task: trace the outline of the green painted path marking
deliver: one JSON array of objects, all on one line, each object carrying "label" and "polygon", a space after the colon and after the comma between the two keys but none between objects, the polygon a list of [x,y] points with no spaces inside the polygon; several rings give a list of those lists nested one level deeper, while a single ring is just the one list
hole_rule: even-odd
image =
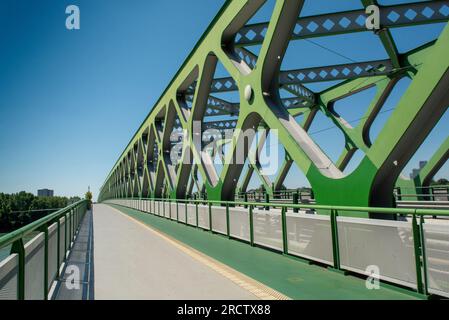
[{"label": "green painted path marking", "polygon": [[236,240],[230,240],[224,236],[215,234],[149,214],[128,208],[109,204],[109,205],[134,218],[174,238],[244,274],[294,299],[381,299],[394,300],[417,299],[412,292],[381,286],[380,290],[370,290],[366,289],[364,280],[353,276],[346,276],[326,269],[322,267],[305,263],[262,248],[254,247]]}]

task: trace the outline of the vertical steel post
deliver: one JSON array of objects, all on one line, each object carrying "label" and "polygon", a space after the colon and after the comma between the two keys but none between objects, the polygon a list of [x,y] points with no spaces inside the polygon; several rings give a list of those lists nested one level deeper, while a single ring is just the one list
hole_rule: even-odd
[{"label": "vertical steel post", "polygon": [[254,246],[254,232],[253,215],[253,205],[250,205],[249,208],[249,217],[250,241],[250,245],[253,246]]},{"label": "vertical steel post", "polygon": [[[268,192],[265,192],[265,202],[268,204],[270,200]],[[269,210],[269,206],[267,206],[269,205],[265,206],[265,210]]]},{"label": "vertical steel post", "polygon": [[60,254],[60,247],[61,243],[60,234],[60,217],[58,217],[57,224],[57,264],[56,262],[57,277],[59,277],[59,264],[61,259]]},{"label": "vertical steel post", "polygon": [[229,203],[226,203],[226,219],[227,235],[229,239],[230,237],[230,216],[229,207]]},{"label": "vertical steel post", "polygon": [[[244,203],[248,202],[248,196],[246,192],[244,194],[244,202],[246,202]],[[244,208],[248,208],[248,207],[245,203],[244,207]]]},{"label": "vertical steel post", "polygon": [[196,227],[200,226],[199,225],[198,210],[198,203],[195,203],[196,213]]},{"label": "vertical steel post", "polygon": [[331,210],[331,226],[332,240],[333,252],[334,268],[339,270],[340,268],[340,259],[339,250],[338,229],[337,218],[338,212],[335,210]]},{"label": "vertical steel post", "polygon": [[44,273],[43,278],[44,284],[44,288],[43,292],[44,296],[44,300],[48,300],[48,267],[49,263],[48,258],[48,231],[48,227],[49,226],[45,225],[40,228],[39,227],[39,231],[44,233]]},{"label": "vertical steel post", "polygon": [[420,231],[420,239],[422,258],[423,271],[424,279],[424,286],[423,290],[425,295],[428,295],[428,282],[427,263],[426,248],[425,244],[424,225],[424,218],[421,214],[420,219],[419,229]]},{"label": "vertical steel post", "polygon": [[[293,194],[293,204],[296,204],[297,205],[299,201],[298,202],[299,194],[298,196],[298,191],[294,193]],[[295,208],[294,207],[293,212],[298,213],[299,211],[299,209],[298,208]]]},{"label": "vertical steel post", "polygon": [[286,208],[284,207],[282,207],[281,212],[282,231],[283,247],[283,252],[284,254],[288,254],[288,238],[287,229],[286,212]]},{"label": "vertical steel post", "polygon": [[67,218],[68,216],[66,212],[64,216],[65,217],[64,224],[64,230],[65,228],[64,237],[64,262],[66,259],[67,245],[68,231],[68,220]]},{"label": "vertical steel post", "polygon": [[23,239],[19,239],[13,243],[11,250],[11,253],[16,253],[18,256],[18,273],[17,282],[18,280],[17,287],[17,299],[20,300],[25,300],[25,250],[24,246]]},{"label": "vertical steel post", "polygon": [[417,287],[417,292],[422,294],[423,292],[422,276],[421,265],[421,260],[420,241],[419,228],[417,223],[416,214],[413,214],[412,220],[412,224],[413,240],[414,244],[415,264],[416,271]]},{"label": "vertical steel post", "polygon": [[68,248],[72,247],[71,246],[71,245],[73,234],[72,217],[73,219],[73,210],[70,210],[69,215],[69,239]]},{"label": "vertical steel post", "polygon": [[209,213],[209,229],[212,233],[213,230],[212,229],[212,211],[211,204],[210,201],[208,205]]}]

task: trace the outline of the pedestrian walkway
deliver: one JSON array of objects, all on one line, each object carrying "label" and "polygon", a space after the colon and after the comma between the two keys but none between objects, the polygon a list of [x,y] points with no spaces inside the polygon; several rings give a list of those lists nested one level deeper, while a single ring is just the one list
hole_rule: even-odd
[{"label": "pedestrian walkway", "polygon": [[62,276],[58,279],[52,296],[54,300],[94,300],[94,267],[93,252],[94,248],[93,237],[93,226],[92,211],[88,211],[85,215],[81,224],[66,262],[63,267]]},{"label": "pedestrian walkway", "polygon": [[[379,289],[369,290],[366,286],[365,280],[354,276],[331,271],[321,266],[315,265],[265,249],[257,247],[252,247],[248,244],[177,222],[132,209],[115,205],[108,206],[104,205],[94,208],[101,212],[94,213],[94,218],[99,219],[95,229],[96,239],[106,242],[110,249],[103,248],[96,242],[96,253],[100,250],[105,253],[112,252],[114,246],[120,247],[118,254],[123,251],[127,259],[119,258],[120,266],[111,267],[110,274],[121,273],[130,277],[128,284],[130,288],[134,287],[137,292],[156,282],[158,288],[172,285],[172,281],[166,282],[167,278],[175,277],[179,272],[183,273],[186,267],[189,271],[186,276],[191,280],[200,281],[202,287],[204,280],[195,278],[197,274],[180,262],[180,258],[164,252],[167,248],[163,242],[153,239],[147,243],[141,240],[136,242],[135,237],[142,237],[142,232],[148,234],[152,232],[138,227],[135,222],[131,228],[125,215],[191,248],[264,285],[289,298],[296,299],[411,299],[418,298],[411,291],[382,284]],[[96,283],[99,291],[103,289],[97,279],[104,273],[96,271]],[[186,291],[187,298],[195,299],[201,296]],[[160,295],[169,298],[171,290],[164,290]],[[176,290],[183,290],[184,285],[181,281]],[[103,237],[98,235],[101,228],[105,228]],[[123,217],[117,216],[117,209],[124,213]],[[140,264],[148,265],[142,272]],[[127,249],[132,251],[131,257],[128,257]],[[141,262],[136,264],[136,254]],[[236,294],[232,299],[241,299]],[[113,257],[103,259],[112,261]],[[171,277],[165,277],[166,271]],[[98,267],[97,254],[95,260]],[[125,277],[119,282],[125,282]],[[117,223],[121,227],[114,227]],[[139,276],[140,282],[135,280]]]},{"label": "pedestrian walkway", "polygon": [[[210,266],[210,261],[202,257],[198,258],[193,251],[189,251],[186,247],[154,231],[110,206],[99,204],[93,208],[95,250],[94,254],[95,268],[95,299],[175,299],[235,299],[242,300],[255,299],[259,298],[243,286],[249,286],[235,275],[236,282],[232,281],[222,273]],[[238,281],[244,285],[239,286]]]}]

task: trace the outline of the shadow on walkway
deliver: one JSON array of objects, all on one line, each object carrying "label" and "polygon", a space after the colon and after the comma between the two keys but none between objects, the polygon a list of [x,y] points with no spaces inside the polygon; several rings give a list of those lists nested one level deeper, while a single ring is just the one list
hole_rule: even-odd
[{"label": "shadow on walkway", "polygon": [[70,253],[64,265],[52,296],[52,300],[94,300],[94,254],[93,250],[94,246],[93,239],[93,216],[92,211],[88,211],[84,217],[72,246]]}]

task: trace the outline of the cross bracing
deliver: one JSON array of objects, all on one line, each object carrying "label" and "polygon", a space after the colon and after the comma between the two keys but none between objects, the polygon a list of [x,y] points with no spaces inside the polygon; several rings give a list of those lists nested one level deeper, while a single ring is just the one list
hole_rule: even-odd
[{"label": "cross bracing", "polygon": [[[101,199],[137,196],[184,198],[198,181],[192,174],[194,168],[202,183],[198,188],[203,190],[209,199],[229,200],[233,198],[245,165],[232,160],[236,158],[238,146],[243,146],[243,160],[250,158],[252,141],[256,134],[245,136],[247,129],[255,131],[261,123],[276,134],[287,156],[273,182],[263,175],[257,163],[251,167],[250,175],[255,172],[267,187],[280,188],[293,163],[307,177],[319,204],[374,206],[392,206],[392,191],[403,168],[447,109],[449,99],[448,92],[449,29],[446,25],[438,38],[404,52],[399,52],[390,30],[429,24],[447,23],[449,16],[449,1],[427,1],[380,7],[380,30],[374,31],[387,54],[386,58],[336,64],[326,63],[312,67],[282,69],[282,61],[291,43],[311,38],[325,38],[344,34],[373,32],[367,30],[365,10],[358,9],[312,16],[302,16],[303,0],[277,0],[268,22],[253,24],[249,22],[266,2],[261,0],[247,1],[227,1],[141,126],[110,173],[101,190]],[[344,135],[345,145],[338,160],[332,161],[314,140],[309,129],[318,114],[325,116]],[[333,106],[337,101],[375,87],[375,96],[366,109],[365,114],[356,125],[339,114]],[[384,103],[402,77],[410,79],[411,83],[394,109],[376,139],[372,141],[369,132]],[[200,137],[207,139],[214,135],[227,138],[222,170],[218,173],[210,158],[216,151],[205,150]],[[363,152],[363,159],[349,175],[344,170],[357,150]],[[426,169],[432,174],[448,154],[444,150],[436,155],[435,167]],[[311,90],[310,84],[329,82],[333,84],[322,90]],[[221,62],[228,75],[215,77],[216,64]],[[175,162],[169,152],[173,145],[178,146]],[[231,92],[238,96],[237,102],[222,96]],[[369,0],[361,0],[363,6],[379,3]],[[245,90],[250,87],[250,99],[245,98]],[[200,122],[199,131],[194,129],[194,122]],[[179,132],[176,139],[171,139],[174,131]],[[207,133],[211,129],[218,133]]]}]

